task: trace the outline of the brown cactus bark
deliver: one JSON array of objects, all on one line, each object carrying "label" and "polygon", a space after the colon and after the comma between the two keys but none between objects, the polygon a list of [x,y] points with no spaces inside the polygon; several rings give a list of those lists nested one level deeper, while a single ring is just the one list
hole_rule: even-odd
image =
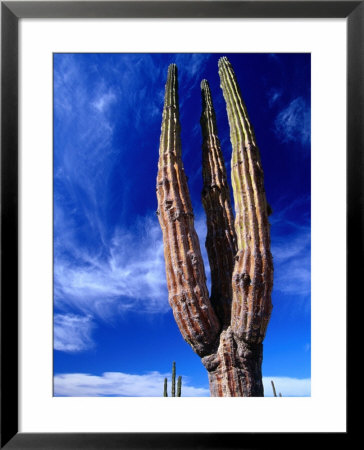
[{"label": "brown cactus bark", "polygon": [[235,285],[233,279],[233,273],[236,262],[237,250],[236,234],[233,223],[234,220],[230,202],[230,195],[227,181],[226,170],[217,133],[216,119],[209,87],[207,81],[203,80],[201,84],[203,110],[201,118],[201,124],[203,139],[203,175],[204,185],[202,199],[205,208],[207,221],[207,234],[206,245],[211,271],[211,301],[223,325],[218,345],[213,353],[203,358],[202,361],[208,371],[211,396],[263,396],[263,390],[261,369],[262,359],[262,344],[251,345],[234,334],[231,325],[231,311]]},{"label": "brown cactus bark", "polygon": [[220,330],[220,323],[210,302],[206,282],[206,277],[197,234],[194,227],[194,219],[191,202],[181,156],[181,150],[178,95],[177,68],[175,64],[171,64],[168,70],[160,142],[160,149],[157,181],[158,215],[163,234],[165,260],[166,264],[167,285],[169,293],[169,302],[172,308],[175,319],[183,337],[200,357],[210,353]]},{"label": "brown cactus bark", "polygon": [[206,286],[206,279],[197,235],[194,228],[192,208],[181,156],[177,85],[177,69],[174,64],[169,67],[165,93],[157,183],[158,215],[163,234],[169,301],[182,335],[200,357],[208,372],[211,396],[264,396],[261,370],[263,350],[263,341],[271,310],[270,296],[272,287],[273,269],[270,245],[268,215],[259,152],[233,70],[225,57],[218,62],[221,85],[227,105],[233,150],[232,159],[232,176],[236,215],[234,227],[225,167],[217,133],[216,120],[208,83],[204,80],[201,84],[203,109],[201,119],[203,139],[203,176],[204,184],[202,199],[206,213],[208,230],[206,244],[211,269],[212,287],[210,300]]},{"label": "brown cactus bark", "polygon": [[261,370],[263,349],[262,344],[250,345],[246,344],[243,340],[236,339],[232,330],[231,325],[220,332],[220,339],[217,350],[210,355],[203,357],[202,361],[208,373],[211,396],[236,397],[259,397],[264,395]]},{"label": "brown cactus bark", "polygon": [[234,224],[234,218],[231,207],[230,194],[223,155],[221,149],[217,131],[216,118],[213,106],[210,89],[207,80],[203,80],[201,84],[202,104],[201,127],[203,139],[202,150],[203,185],[202,202],[206,213],[207,229],[206,246],[211,272],[211,302],[222,324],[226,326],[230,323],[231,315],[232,289],[231,282],[237,248]]},{"label": "brown cactus bark", "polygon": [[260,396],[264,395],[261,377],[262,347],[272,308],[271,299],[271,294],[273,283],[273,262],[270,250],[270,227],[268,219],[268,207],[265,194],[263,172],[259,153],[253,129],[250,123],[245,105],[242,98],[235,74],[229,61],[224,57],[219,60],[219,74],[224,97],[226,102],[230,129],[230,136],[232,144],[232,182],[236,216],[235,221],[235,229],[237,237],[238,249],[232,280],[233,299],[231,317],[231,327],[234,338],[238,343],[238,351],[243,357],[245,367],[244,372],[249,377],[248,389]]},{"label": "brown cactus bark", "polygon": [[236,216],[235,221],[235,227],[238,245],[238,251],[232,280],[233,298],[231,324],[233,332],[237,339],[241,339],[248,345],[260,344],[264,339],[272,308],[271,299],[271,294],[273,283],[273,263],[270,248],[270,227],[268,219],[268,207],[265,194],[263,174],[259,151],[256,141],[232,66],[225,56],[219,60],[219,72],[221,84],[227,108],[232,146],[232,182]]}]

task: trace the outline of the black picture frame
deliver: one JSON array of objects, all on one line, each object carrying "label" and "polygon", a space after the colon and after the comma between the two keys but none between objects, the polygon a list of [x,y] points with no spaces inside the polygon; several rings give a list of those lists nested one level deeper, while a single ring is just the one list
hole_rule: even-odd
[{"label": "black picture frame", "polygon": [[[65,2],[1,1],[1,234],[1,448],[18,449],[118,449],[171,448],[175,449],[196,448],[264,448],[277,440],[282,446],[282,436],[278,433],[59,433],[18,433],[18,243],[18,32],[18,21],[22,18],[215,18],[346,18],[347,24],[347,293],[346,304],[354,300],[363,271],[363,202],[364,194],[363,179],[364,101],[364,1],[158,1],[85,1]],[[297,441],[297,433],[286,433],[284,443],[291,445]],[[315,433],[315,445],[322,439],[327,446],[327,434]],[[348,438],[348,432],[335,434],[336,443]],[[300,443],[306,443],[312,437],[309,432],[300,436]]]}]

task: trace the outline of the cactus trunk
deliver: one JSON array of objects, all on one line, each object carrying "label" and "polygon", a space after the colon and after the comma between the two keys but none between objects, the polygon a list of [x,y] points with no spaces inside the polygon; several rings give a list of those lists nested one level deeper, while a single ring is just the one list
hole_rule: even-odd
[{"label": "cactus trunk", "polygon": [[263,389],[261,368],[262,362],[262,354],[263,348],[261,343],[253,346],[248,346],[243,342],[237,341],[230,326],[220,334],[220,341],[218,349],[216,353],[202,359],[202,361],[208,372],[211,396],[236,397],[258,397],[263,396]]},{"label": "cactus trunk", "polygon": [[206,244],[211,270],[212,287],[210,299],[207,292],[205,272],[197,236],[194,228],[192,208],[181,157],[177,85],[177,68],[173,63],[168,70],[162,124],[157,183],[158,215],[163,234],[169,302],[182,335],[200,357],[208,372],[211,396],[263,396],[262,372],[263,342],[271,310],[271,293],[273,278],[273,268],[270,246],[268,210],[263,183],[263,173],[253,131],[231,66],[225,57],[219,60],[219,73],[228,113],[233,150],[232,157],[232,182],[236,213],[235,224],[233,217],[225,167],[217,133],[216,120],[209,87],[206,79],[201,83],[203,111],[201,117],[201,124],[203,139],[203,186],[202,199],[206,214],[208,230]]}]

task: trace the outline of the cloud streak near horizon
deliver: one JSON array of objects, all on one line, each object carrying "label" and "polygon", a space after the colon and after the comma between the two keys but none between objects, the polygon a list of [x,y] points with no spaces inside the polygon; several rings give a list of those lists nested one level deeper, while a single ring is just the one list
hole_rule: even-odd
[{"label": "cloud streak near horizon", "polygon": [[[54,380],[54,392],[56,396],[60,396],[97,397],[101,396],[154,397],[159,397],[163,396],[164,377],[171,381],[171,373],[159,373],[158,370],[144,374],[131,374],[119,372],[106,372],[101,375],[96,375],[80,373],[64,374],[55,375]],[[263,381],[265,397],[273,397],[271,381],[275,384],[277,394],[281,392],[283,397],[303,397],[310,396],[310,379],[299,379],[287,377],[263,377]],[[191,385],[188,377],[182,374],[182,397],[210,397],[210,392],[208,387],[196,387]],[[170,381],[169,386],[168,394],[171,398],[170,386]]]}]

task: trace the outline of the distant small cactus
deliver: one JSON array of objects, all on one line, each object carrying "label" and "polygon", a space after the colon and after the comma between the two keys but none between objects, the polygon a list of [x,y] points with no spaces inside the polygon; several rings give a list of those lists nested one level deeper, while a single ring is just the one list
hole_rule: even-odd
[{"label": "distant small cactus", "polygon": [[[176,396],[176,364],[177,363],[173,362],[172,367],[172,379],[171,396],[174,397]],[[177,397],[181,397],[182,380],[182,376],[179,376],[177,382]],[[167,378],[164,378],[164,390],[163,395],[164,397],[168,397],[167,386],[168,383]]]},{"label": "distant small cactus", "polygon": [[175,392],[176,376],[176,366],[175,362],[173,362],[172,367],[172,387],[171,394],[172,392],[172,397],[175,397]]},{"label": "distant small cactus", "polygon": [[271,383],[273,391],[274,397],[277,397],[275,386],[273,380],[271,380]]},{"label": "distant small cactus", "polygon": [[177,397],[181,397],[181,393],[182,381],[182,376],[180,376],[178,377],[177,386]]},{"label": "distant small cactus", "polygon": [[[272,387],[273,391],[274,397],[277,397],[275,386],[273,380],[271,380]],[[279,397],[282,397],[282,395],[280,391],[279,393]]]}]

